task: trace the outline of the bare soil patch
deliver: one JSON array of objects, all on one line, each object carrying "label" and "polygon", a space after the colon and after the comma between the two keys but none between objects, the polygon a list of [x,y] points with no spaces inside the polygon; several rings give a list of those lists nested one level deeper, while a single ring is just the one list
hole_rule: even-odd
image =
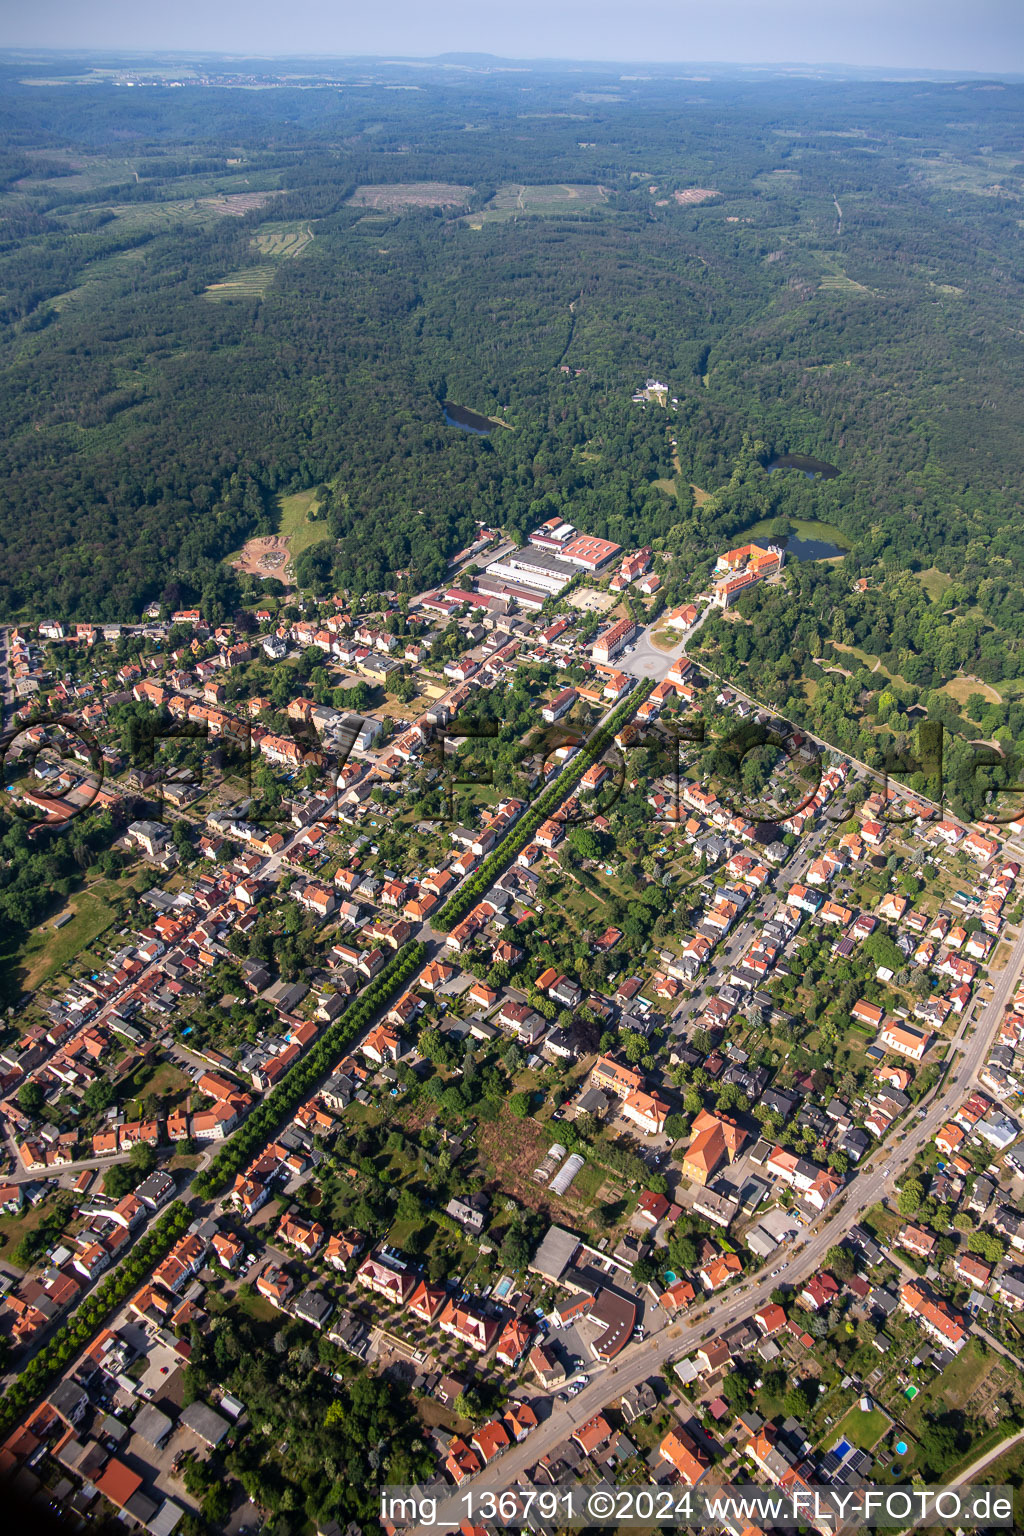
[{"label": "bare soil patch", "polygon": [[294,584],[287,539],[275,534],[257,537],[246,541],[238,555],[231,560],[231,564],[240,571],[258,577],[274,577],[286,585]]},{"label": "bare soil patch", "polygon": [[412,207],[448,207],[465,206],[472,189],[463,185],[440,182],[420,182],[418,183],[365,185],[358,187],[349,201],[349,206],[364,207],[384,212],[393,212]]},{"label": "bare soil patch", "polygon": [[682,205],[691,205],[700,203],[719,195],[716,189],[696,187],[675,191],[673,195],[676,202]]}]

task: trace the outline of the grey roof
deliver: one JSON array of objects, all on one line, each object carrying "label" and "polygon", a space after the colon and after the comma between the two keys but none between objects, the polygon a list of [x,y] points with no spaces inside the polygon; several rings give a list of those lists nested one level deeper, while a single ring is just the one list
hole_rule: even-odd
[{"label": "grey roof", "polygon": [[885,1286],[875,1289],[871,1294],[871,1304],[888,1315],[895,1311],[899,1304],[897,1296]]},{"label": "grey roof", "polygon": [[172,1193],[175,1187],[175,1179],[163,1169],[157,1169],[146,1178],[135,1190],[136,1196],[144,1202],[160,1203]]},{"label": "grey roof", "polygon": [[180,1521],[184,1513],[183,1508],[172,1499],[166,1498],[155,1513],[147,1523],[147,1528],[152,1536],[170,1536]]},{"label": "grey roof", "polygon": [[189,1429],[211,1446],[216,1446],[228,1431],[230,1427],[229,1423],[206,1404],[197,1400],[186,1407],[181,1417],[180,1424]]},{"label": "grey roof", "polygon": [[265,999],[283,1011],[288,1012],[293,1010],[309,991],[309,987],[302,983],[289,983],[283,980],[279,980],[259,994]]},{"label": "grey roof", "polygon": [[88,1396],[81,1386],[72,1380],[66,1378],[49,1394],[48,1401],[54,1409],[66,1419],[70,1420],[88,1404]]},{"label": "grey roof", "polygon": [[569,1265],[575,1253],[580,1241],[572,1232],[553,1224],[548,1230],[529,1266],[531,1270],[552,1281],[557,1281]]},{"label": "grey roof", "polygon": [[294,1313],[302,1319],[320,1327],[332,1311],[332,1304],[327,1298],[317,1291],[310,1289],[302,1293],[297,1299],[294,1305]]},{"label": "grey roof", "polygon": [[148,1404],[139,1411],[131,1425],[132,1431],[140,1436],[154,1447],[158,1447],[170,1432],[173,1426],[170,1417],[152,1404]]}]

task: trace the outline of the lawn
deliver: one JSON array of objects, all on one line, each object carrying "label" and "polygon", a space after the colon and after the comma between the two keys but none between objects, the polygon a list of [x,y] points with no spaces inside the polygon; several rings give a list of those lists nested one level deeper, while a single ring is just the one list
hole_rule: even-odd
[{"label": "lawn", "polygon": [[63,911],[70,910],[75,914],[59,931],[52,928],[55,914],[34,930],[25,942],[20,958],[24,968],[23,985],[26,990],[32,990],[61,971],[114,922],[116,916],[109,900],[118,888],[115,882],[102,881],[71,897]]},{"label": "lawn", "polygon": [[53,1210],[52,1202],[48,1199],[44,1199],[34,1206],[26,1206],[17,1216],[0,1216],[0,1258],[7,1259],[10,1253],[29,1232],[35,1231]]},{"label": "lawn", "polygon": [[282,1315],[268,1300],[254,1291],[252,1295],[246,1295],[240,1290],[236,1293],[238,1305],[256,1321],[276,1323],[281,1319]]},{"label": "lawn", "polygon": [[912,1433],[919,1434],[928,1413],[939,1413],[954,1409],[964,1409],[969,1405],[977,1412],[981,1399],[990,1396],[986,1389],[987,1378],[999,1361],[999,1356],[984,1353],[984,1347],[973,1339],[940,1375],[934,1378],[903,1411],[904,1421]]},{"label": "lawn", "polygon": [[171,1062],[164,1062],[156,1065],[150,1077],[137,1092],[136,1098],[152,1095],[157,1096],[172,1096],[179,1099],[186,1090],[191,1088],[190,1080],[185,1072]]},{"label": "lawn", "polygon": [[932,602],[936,603],[940,601],[949,587],[952,583],[953,578],[933,566],[917,573],[917,577]]},{"label": "lawn", "polygon": [[580,1172],[574,1181],[572,1188],[573,1192],[586,1199],[589,1203],[596,1202],[607,1177],[605,1170],[597,1164],[588,1163]]},{"label": "lawn", "polygon": [[829,1439],[831,1444],[835,1444],[840,1438],[845,1437],[849,1443],[869,1452],[890,1427],[891,1421],[886,1413],[877,1407],[864,1413],[856,1402],[840,1422],[831,1428]]},{"label": "lawn", "polygon": [[988,684],[976,678],[970,677],[956,677],[947,682],[939,691],[946,693],[962,704],[974,694],[980,695],[988,702],[998,704],[1002,702],[1000,694]]},{"label": "lawn", "polygon": [[289,495],[279,497],[279,535],[288,540],[289,555],[292,560],[306,548],[328,536],[327,526],[324,522],[307,520],[307,514],[312,510],[318,510],[315,490],[310,489]]},{"label": "lawn", "polygon": [[832,646],[835,651],[854,656],[864,667],[873,672],[878,672],[906,688],[910,686],[899,674],[892,673],[882,662],[880,658],[869,654],[854,646],[832,641]]}]

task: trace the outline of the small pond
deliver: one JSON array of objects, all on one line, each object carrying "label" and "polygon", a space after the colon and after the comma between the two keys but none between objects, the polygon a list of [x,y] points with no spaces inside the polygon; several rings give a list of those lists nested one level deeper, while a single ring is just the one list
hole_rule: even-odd
[{"label": "small pond", "polygon": [[778,470],[795,469],[800,471],[809,479],[819,478],[830,479],[838,476],[839,471],[835,466],[812,457],[800,454],[786,454],[775,457],[765,465],[769,473]]},{"label": "small pond", "polygon": [[494,423],[488,418],[466,407],[447,401],[443,405],[445,423],[476,435],[489,436],[494,429]]},{"label": "small pond", "polygon": [[784,546],[788,557],[801,561],[809,561],[832,558],[844,555],[847,551],[839,545],[820,539],[803,539],[796,535],[790,535]]}]

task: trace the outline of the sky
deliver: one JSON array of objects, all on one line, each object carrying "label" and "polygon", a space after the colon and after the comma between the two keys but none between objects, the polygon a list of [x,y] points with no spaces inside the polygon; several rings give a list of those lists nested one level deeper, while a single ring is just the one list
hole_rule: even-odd
[{"label": "sky", "polygon": [[35,0],[28,6],[0,0],[0,47],[191,51],[257,55],[368,55],[429,57],[446,52],[483,52],[516,59],[541,58],[618,61],[774,63],[801,62],[1024,74],[1024,0],[505,0],[500,5],[483,0],[385,0],[373,6],[362,0],[179,0],[159,6],[127,0]]}]

